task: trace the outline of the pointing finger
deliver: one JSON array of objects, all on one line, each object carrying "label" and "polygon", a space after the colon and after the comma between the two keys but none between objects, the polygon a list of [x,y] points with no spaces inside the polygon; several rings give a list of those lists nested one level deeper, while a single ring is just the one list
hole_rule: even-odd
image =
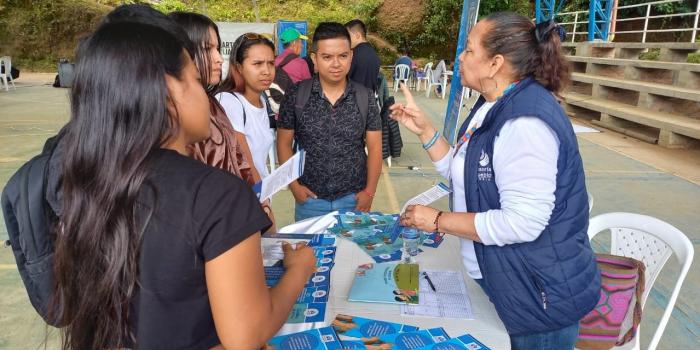
[{"label": "pointing finger", "polygon": [[407,102],[407,104],[415,104],[415,101],[409,89],[406,84],[401,83],[400,86],[401,90],[405,97]]}]

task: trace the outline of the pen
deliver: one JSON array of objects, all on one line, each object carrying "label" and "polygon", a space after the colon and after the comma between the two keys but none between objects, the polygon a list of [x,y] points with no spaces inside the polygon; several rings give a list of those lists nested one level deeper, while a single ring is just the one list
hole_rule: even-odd
[{"label": "pen", "polygon": [[431,288],[435,293],[436,291],[436,289],[433,283],[429,277],[426,272],[423,272],[423,275],[428,282]]}]

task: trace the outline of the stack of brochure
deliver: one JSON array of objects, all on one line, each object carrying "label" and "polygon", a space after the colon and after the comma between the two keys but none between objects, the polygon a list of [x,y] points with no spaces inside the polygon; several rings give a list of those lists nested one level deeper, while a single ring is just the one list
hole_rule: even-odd
[{"label": "stack of brochure", "polygon": [[270,288],[278,283],[285,271],[282,261],[283,257],[282,242],[295,243],[303,241],[314,250],[317,261],[317,272],[311,276],[297,300],[286,323],[291,324],[307,323],[312,324],[324,322],[326,306],[330,291],[330,282],[331,270],[334,265],[336,251],[334,235],[325,234],[269,234],[263,236],[263,242],[262,246],[266,283]]}]

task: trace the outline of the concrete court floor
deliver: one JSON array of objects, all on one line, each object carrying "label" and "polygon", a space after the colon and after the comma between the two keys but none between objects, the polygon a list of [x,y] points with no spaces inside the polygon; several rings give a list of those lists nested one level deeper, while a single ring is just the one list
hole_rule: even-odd
[{"label": "concrete court floor", "polygon": [[[592,215],[615,211],[626,211],[652,215],[673,224],[689,236],[697,250],[700,244],[700,150],[666,150],[604,130],[595,134],[579,134],[579,143],[585,166],[589,191],[595,199]],[[55,133],[68,119],[68,90],[49,87],[54,75],[26,74],[17,81],[17,89],[9,92],[0,91],[0,188],[21,164],[39,152],[44,140]],[[0,349],[37,349],[46,338],[48,349],[58,348],[56,329],[45,327],[30,305],[15,266],[10,249],[0,247]],[[401,157],[394,160],[391,168],[384,166],[373,209],[385,212],[397,212],[406,200],[437,182],[442,181],[415,137],[403,129],[404,149]],[[700,274],[696,268],[691,268],[659,347],[661,349],[695,348],[700,341]],[[671,258],[657,281],[645,310],[641,330],[641,340],[643,348],[649,343],[675,281],[679,264]],[[274,196],[273,205],[279,227],[291,223],[293,219],[292,197],[288,190]],[[422,91],[416,99],[432,118],[440,128],[447,101],[434,98],[426,99]],[[609,250],[609,241],[597,238],[593,246],[599,251]],[[7,235],[4,221],[0,226],[0,239],[5,239]],[[441,200],[437,206],[447,209],[447,200]],[[409,171],[409,166],[420,167]],[[396,99],[403,100],[399,93]]]}]

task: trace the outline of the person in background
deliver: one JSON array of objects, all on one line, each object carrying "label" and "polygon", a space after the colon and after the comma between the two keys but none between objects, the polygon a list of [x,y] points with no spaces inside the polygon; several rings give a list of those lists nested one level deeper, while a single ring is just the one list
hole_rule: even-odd
[{"label": "person in background", "polygon": [[[415,82],[415,65],[414,63],[409,56],[408,51],[409,50],[404,50],[400,51],[402,52],[401,56],[395,61],[395,66],[402,64],[407,65],[409,68],[409,78],[410,80]],[[396,79],[396,70],[394,73],[394,79]]]},{"label": "person in background", "polygon": [[191,156],[209,165],[226,170],[242,178],[251,186],[260,181],[261,177],[253,165],[253,159],[244,134],[235,131],[222,107],[214,97],[215,87],[220,83],[223,59],[219,51],[220,39],[218,28],[214,22],[204,15],[186,12],[173,12],[168,15],[185,30],[195,48],[195,63],[200,73],[202,83],[210,99],[211,137],[188,147]]},{"label": "person in background", "polygon": [[403,50],[401,56],[396,60],[395,65],[404,64],[412,68],[416,67],[415,66],[409,55],[407,50]]},{"label": "person in background", "polygon": [[[218,28],[214,22],[204,15],[186,12],[174,12],[168,15],[177,23],[181,25],[195,46],[195,62],[202,78],[202,82],[210,99],[210,111],[212,119],[212,135],[209,139],[190,146],[190,154],[195,158],[205,163],[231,172],[243,178],[251,187],[263,179],[255,164],[255,159],[250,149],[245,133],[235,130],[225,111],[215,97],[216,87],[221,81],[223,59],[219,51],[220,39]],[[269,232],[275,232],[274,218],[269,201],[262,204],[264,210],[273,222]]]},{"label": "person in background", "polygon": [[287,28],[281,33],[280,38],[284,48],[283,52],[275,58],[275,67],[282,68],[287,74],[293,83],[296,83],[302,80],[310,79],[312,74],[309,69],[309,67],[304,59],[300,57],[302,52],[303,46],[302,40],[306,41],[308,38],[300,33],[296,28]]},{"label": "person in background", "polygon": [[360,19],[355,19],[346,23],[345,26],[350,33],[351,41],[351,46],[353,51],[352,62],[348,76],[350,80],[360,83],[372,91],[376,91],[377,87],[377,80],[380,70],[380,60],[376,51],[367,41],[367,33],[365,24]]},{"label": "person in background", "polygon": [[147,24],[119,20],[103,24],[80,45],[77,56],[76,75],[71,95],[71,118],[65,129],[61,192],[60,234],[55,235],[53,300],[60,304],[54,316],[65,326],[61,329],[63,349],[164,348],[231,349],[262,347],[283,325],[298,295],[315,269],[314,250],[302,245],[285,246],[285,274],[279,284],[269,290],[265,284],[260,247],[260,232],[270,225],[254,194],[242,180],[228,172],[207,166],[188,157],[187,145],[210,138],[209,99],[202,86],[192,51],[165,29]]},{"label": "person in background", "polygon": [[392,106],[393,117],[418,136],[439,173],[449,179],[452,186],[451,212],[445,213],[430,207],[418,205],[408,207],[400,220],[402,225],[455,235],[461,239],[462,260],[469,275],[481,286],[492,302],[509,335],[512,349],[573,349],[578,335],[579,321],[595,307],[600,297],[600,273],[587,235],[588,217],[588,201],[583,164],[571,122],[555,98],[570,80],[569,66],[560,46],[566,32],[552,20],[535,25],[529,18],[510,12],[489,14],[470,31],[466,49],[459,55],[461,84],[479,92],[481,96],[460,129],[456,146],[451,147],[416,104],[407,88],[401,87],[408,104]]},{"label": "person in background", "polygon": [[245,135],[246,141],[251,151],[257,172],[264,178],[269,174],[267,167],[267,159],[274,142],[274,129],[271,128],[269,119],[266,98],[262,95],[270,86],[275,77],[274,54],[274,45],[270,40],[260,34],[252,33],[247,33],[242,35],[235,41],[231,52],[228,76],[216,90],[215,98],[219,101],[232,125],[236,131]]},{"label": "person in background", "polygon": [[292,143],[295,139],[306,153],[305,171],[299,179],[289,185],[296,201],[295,216],[297,221],[314,216],[322,215],[336,210],[347,211],[352,210],[369,211],[375,194],[380,173],[382,156],[381,123],[374,92],[347,78],[353,55],[350,44],[350,36],[343,24],[327,22],[319,24],[314,33],[311,54],[319,73],[312,79],[300,82],[289,91],[280,109],[280,117],[278,123],[277,148],[280,163],[284,162],[293,155]]}]

